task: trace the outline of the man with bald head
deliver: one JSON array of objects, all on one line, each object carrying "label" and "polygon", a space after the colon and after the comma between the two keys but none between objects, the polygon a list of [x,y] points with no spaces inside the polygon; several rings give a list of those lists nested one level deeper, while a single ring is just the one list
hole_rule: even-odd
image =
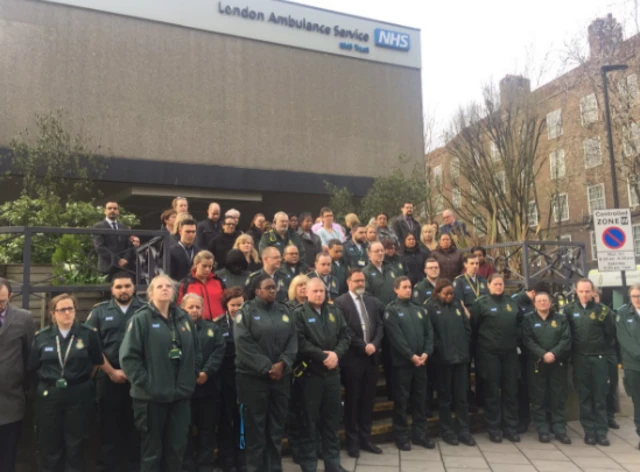
[{"label": "man with bald head", "polygon": [[278,212],[274,215],[273,224],[273,228],[262,235],[259,244],[259,252],[261,252],[267,247],[276,247],[282,256],[286,247],[293,243],[299,249],[299,260],[304,260],[306,253],[304,245],[300,237],[296,232],[289,229],[289,216],[284,212]]},{"label": "man with bald head", "polygon": [[263,263],[263,268],[250,274],[247,279],[245,285],[245,299],[249,299],[250,294],[254,293],[255,289],[255,281],[261,274],[265,274],[274,280],[276,287],[276,301],[283,303],[288,299],[288,291],[289,285],[293,277],[290,273],[281,268],[282,261],[282,257],[277,248],[269,246],[261,251],[261,259]]},{"label": "man with bald head", "polygon": [[456,219],[452,210],[447,209],[442,212],[443,223],[440,227],[440,234],[449,234],[453,236],[461,236],[465,237],[470,235],[467,231],[465,223],[457,220]]},{"label": "man with bald head", "polygon": [[222,229],[220,221],[221,211],[220,205],[218,203],[212,202],[209,206],[207,213],[207,218],[199,222],[197,226],[196,237],[196,246],[200,248],[206,249],[210,248],[214,238],[221,233]]}]

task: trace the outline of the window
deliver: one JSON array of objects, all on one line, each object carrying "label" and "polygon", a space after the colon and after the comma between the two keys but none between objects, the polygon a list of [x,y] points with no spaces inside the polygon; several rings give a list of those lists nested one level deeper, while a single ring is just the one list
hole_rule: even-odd
[{"label": "window", "polygon": [[628,192],[628,196],[629,206],[632,207],[636,206],[640,203],[640,199],[637,192],[638,184],[640,180],[640,176],[633,177],[629,177],[627,182]]},{"label": "window", "polygon": [[436,214],[439,214],[443,212],[444,208],[443,200],[443,196],[438,194],[435,198],[434,209]]},{"label": "window", "polygon": [[477,236],[483,236],[487,233],[485,233],[485,229],[484,222],[481,217],[475,216],[474,216],[472,220],[473,225],[476,231]]},{"label": "window", "polygon": [[565,155],[563,149],[558,149],[550,154],[549,161],[550,159],[550,166],[551,170],[550,174],[552,179],[556,179],[561,178],[565,176]]},{"label": "window", "polygon": [[632,227],[633,231],[633,235],[635,251],[635,256],[640,256],[640,224],[637,224]]},{"label": "window", "polygon": [[499,149],[496,143],[492,141],[490,147],[490,152],[491,158],[493,162],[500,162],[501,157]]},{"label": "window", "polygon": [[620,100],[625,106],[631,106],[635,104],[637,100],[638,94],[638,79],[636,74],[631,74],[624,79],[620,80],[618,84],[618,88],[619,92]]},{"label": "window", "polygon": [[582,127],[586,126],[591,123],[598,121],[598,106],[596,96],[594,92],[592,94],[582,97],[580,101],[580,110],[582,121]]},{"label": "window", "polygon": [[506,193],[506,176],[505,171],[500,171],[495,173],[495,181],[496,185],[500,188],[502,193]]},{"label": "window", "polygon": [[529,227],[536,227],[538,224],[538,212],[537,208],[536,203],[535,201],[532,201],[528,202],[528,223]]},{"label": "window", "polygon": [[572,236],[569,234],[564,234],[560,236],[559,240],[562,241],[567,242],[571,242],[572,240]]},{"label": "window", "polygon": [[555,222],[564,221],[569,220],[569,216],[568,193],[561,193],[556,196],[553,201],[552,210],[554,217]]},{"label": "window", "polygon": [[458,158],[452,158],[450,162],[450,174],[451,180],[454,180],[458,178],[459,174],[460,167],[460,163]]},{"label": "window", "polygon": [[440,165],[433,168],[434,183],[436,187],[441,187],[442,183],[442,168]]},{"label": "window", "polygon": [[606,209],[606,203],[604,185],[603,183],[587,187],[588,205],[590,215],[596,210],[601,210]]},{"label": "window", "polygon": [[601,142],[600,137],[593,138],[587,139],[583,141],[584,153],[585,168],[587,169],[595,167],[601,165],[602,163]]},{"label": "window", "polygon": [[596,242],[595,233],[594,231],[590,231],[591,254],[592,261],[593,260],[597,260],[597,246]]},{"label": "window", "polygon": [[640,153],[640,127],[637,123],[633,123],[628,127],[623,128],[623,152],[626,157],[630,157],[636,155]]},{"label": "window", "polygon": [[550,140],[558,138],[562,135],[562,109],[557,109],[547,114],[547,119],[548,139]]},{"label": "window", "polygon": [[459,189],[458,188],[454,188],[453,190],[452,188],[452,205],[455,209],[459,209],[461,206],[461,193]]}]

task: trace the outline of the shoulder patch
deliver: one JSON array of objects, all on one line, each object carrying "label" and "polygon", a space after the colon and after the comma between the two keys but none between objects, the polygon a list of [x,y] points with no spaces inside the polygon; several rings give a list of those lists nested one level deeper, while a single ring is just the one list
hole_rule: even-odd
[{"label": "shoulder patch", "polygon": [[390,315],[388,311],[385,311],[384,315],[385,319],[389,319],[389,317]]},{"label": "shoulder patch", "polygon": [[236,314],[235,319],[234,317],[236,324],[240,324],[242,321],[242,314]]}]

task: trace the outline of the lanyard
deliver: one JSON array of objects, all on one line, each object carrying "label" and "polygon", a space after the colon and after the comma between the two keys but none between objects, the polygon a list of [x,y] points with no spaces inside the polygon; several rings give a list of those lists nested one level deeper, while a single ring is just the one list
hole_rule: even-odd
[{"label": "lanyard", "polygon": [[60,344],[60,340],[59,336],[56,336],[57,353],[60,366],[62,370],[60,376],[62,379],[64,376],[64,370],[69,356],[70,350],[74,340],[75,336],[76,335],[72,335],[65,353],[64,358],[62,356]]},{"label": "lanyard", "polygon": [[475,296],[477,298],[479,297],[479,293],[480,289],[479,285],[479,281],[476,275],[476,286],[474,287],[471,280],[465,272],[465,277]]},{"label": "lanyard", "polygon": [[180,241],[180,246],[182,247],[186,254],[190,264],[193,260],[193,252],[194,254],[193,246],[191,246],[188,250]]},{"label": "lanyard", "polygon": [[172,344],[174,347],[178,347],[177,346],[176,340],[177,342],[176,329],[175,319],[173,316],[169,315],[169,320],[168,318],[169,323],[169,327],[171,334],[172,340]]}]

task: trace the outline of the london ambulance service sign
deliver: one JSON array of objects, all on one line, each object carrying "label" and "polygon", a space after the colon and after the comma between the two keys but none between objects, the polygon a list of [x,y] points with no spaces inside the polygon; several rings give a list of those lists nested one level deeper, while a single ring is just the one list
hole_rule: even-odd
[{"label": "london ambulance service sign", "polygon": [[321,52],[414,68],[421,69],[420,30],[372,20],[293,3],[269,0],[39,0],[44,2],[60,4],[165,23],[190,28]]},{"label": "london ambulance service sign", "polygon": [[615,271],[636,270],[635,257],[635,252],[630,210],[628,209],[610,209],[608,210],[597,210],[593,212],[598,265],[598,270],[602,272],[611,272]]}]

